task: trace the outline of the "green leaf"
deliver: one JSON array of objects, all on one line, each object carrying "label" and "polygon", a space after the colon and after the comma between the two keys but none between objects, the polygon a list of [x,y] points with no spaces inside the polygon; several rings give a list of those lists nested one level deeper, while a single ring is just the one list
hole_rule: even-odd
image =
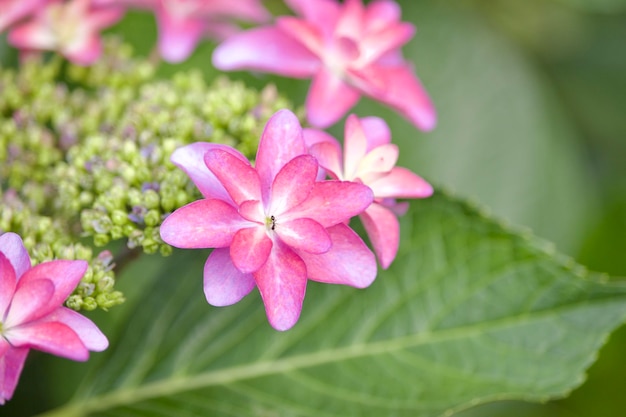
[{"label": "green leaf", "polygon": [[400,255],[389,270],[381,271],[375,283],[366,290],[310,283],[300,323],[283,334],[268,327],[259,295],[251,295],[235,306],[214,309],[206,304],[202,291],[202,268],[206,251],[179,252],[162,262],[150,256],[127,270],[120,281],[131,285],[133,277],[147,267],[160,271],[128,304],[127,317],[119,322],[121,327],[101,361],[91,361],[91,376],[81,383],[77,396],[66,406],[53,411],[49,416],[308,416],[440,416],[472,405],[496,399],[524,399],[538,401],[564,395],[582,382],[584,372],[609,334],[626,316],[626,285],[604,283],[602,276],[589,274],[569,259],[552,253],[550,246],[533,237],[509,231],[476,208],[440,193],[432,198],[413,203],[410,212],[403,219]]}]

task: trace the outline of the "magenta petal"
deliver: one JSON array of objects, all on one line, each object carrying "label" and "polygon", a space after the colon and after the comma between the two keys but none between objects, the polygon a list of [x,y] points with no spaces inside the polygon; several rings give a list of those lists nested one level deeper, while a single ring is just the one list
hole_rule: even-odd
[{"label": "magenta petal", "polygon": [[25,347],[32,348],[73,360],[80,361],[88,360],[89,352],[77,334],[69,327],[63,323],[55,322],[37,322],[11,329],[4,334],[14,347]]},{"label": "magenta petal", "polygon": [[367,28],[371,31],[377,31],[391,24],[398,22],[401,16],[401,10],[399,5],[395,1],[387,0],[377,0],[367,4],[365,11],[365,20]]},{"label": "magenta petal", "polygon": [[181,18],[161,10],[157,14],[157,18],[159,29],[158,47],[161,55],[166,61],[175,63],[183,61],[190,56],[197,44],[201,38],[205,28],[205,24],[203,20],[192,18]]},{"label": "magenta petal", "polygon": [[288,330],[298,321],[301,311],[306,289],[307,277],[307,271],[304,263],[300,257],[290,249],[280,244],[276,244],[273,249],[267,261],[262,268],[253,274],[265,306],[266,314],[270,325],[277,330],[282,331]]},{"label": "magenta petal", "polygon": [[168,216],[161,226],[160,231],[161,238],[170,245],[181,248],[213,248],[229,246],[236,231],[243,227],[250,227],[251,223],[241,217],[233,206],[223,201],[215,199],[203,199],[191,203],[178,209]]},{"label": "magenta petal", "polygon": [[[0,405],[11,399],[20,377],[29,349],[27,348],[21,348],[11,347],[2,355],[0,355]],[[4,340],[0,340],[0,343],[9,344]]]},{"label": "magenta petal", "polygon": [[390,173],[374,181],[367,183],[373,191],[376,198],[425,198],[433,195],[433,189],[431,185],[423,179],[411,171],[406,168],[400,167],[394,167]]},{"label": "magenta petal", "polygon": [[359,216],[361,219],[383,269],[387,269],[395,258],[398,250],[399,244],[400,229],[398,219],[394,213],[380,204],[373,203],[366,211]]},{"label": "magenta petal", "polygon": [[251,273],[256,271],[264,265],[271,251],[273,245],[272,240],[268,237],[264,226],[259,226],[241,229],[235,234],[230,247],[230,256],[235,267],[242,273]]},{"label": "magenta petal", "polygon": [[345,113],[357,103],[360,97],[360,93],[326,68],[321,68],[313,79],[305,104],[307,120],[315,127],[326,128],[338,121]]},{"label": "magenta petal", "polygon": [[231,199],[224,187],[206,165],[204,158],[205,153],[210,150],[217,149],[225,150],[241,160],[247,162],[247,158],[233,148],[226,145],[203,142],[197,142],[179,148],[174,151],[171,156],[171,161],[180,168],[188,175],[205,198],[215,198],[230,202]]},{"label": "magenta petal", "polygon": [[275,231],[283,242],[291,248],[302,250],[311,253],[323,253],[329,250],[332,244],[329,236],[325,228],[316,221],[306,218],[302,218],[276,224]]},{"label": "magenta petal", "polygon": [[4,320],[4,326],[11,328],[30,321],[35,320],[51,312],[61,304],[64,300],[60,300],[55,306],[48,303],[54,297],[55,287],[52,281],[47,279],[32,279],[19,284],[13,297],[10,307]]},{"label": "magenta petal", "polygon": [[62,52],[69,60],[79,65],[87,66],[93,64],[100,57],[102,50],[102,45],[99,37],[95,35],[91,35],[77,41],[63,49]]},{"label": "magenta petal", "polygon": [[332,181],[317,182],[308,199],[281,217],[282,221],[300,218],[310,218],[318,222],[325,227],[329,227],[347,220],[361,213],[370,205],[373,200],[373,195],[370,188],[362,184],[346,181]]},{"label": "magenta petal", "polygon": [[311,254],[301,251],[297,252],[305,262],[309,279],[319,282],[348,285],[360,288],[368,287],[376,277],[377,270],[375,256],[356,233],[345,224],[341,223],[327,229],[332,242],[330,250],[322,254]]},{"label": "magenta petal", "polygon": [[287,163],[278,173],[275,178],[272,185],[269,212],[278,216],[299,204],[308,197],[315,184],[318,170],[318,164],[315,158],[310,155],[300,155]]},{"label": "magenta petal", "polygon": [[228,248],[220,248],[212,251],[207,260],[204,267],[204,292],[208,303],[214,306],[228,306],[236,303],[248,294],[256,285],[252,274],[246,274],[241,272],[233,265]]},{"label": "magenta petal", "polygon": [[370,31],[362,41],[364,53],[359,59],[359,63],[364,66],[372,63],[390,51],[396,50],[409,41],[415,33],[415,26],[411,24],[399,22],[376,31]]},{"label": "magenta petal", "polygon": [[[344,180],[343,168],[341,158],[341,151],[339,145],[328,142],[319,142],[310,147],[309,150],[310,154],[314,156],[318,161],[321,168],[329,173],[330,176],[335,179]],[[322,180],[325,178],[318,175],[318,180]]]},{"label": "magenta petal", "polygon": [[92,321],[83,315],[65,307],[59,307],[52,313],[41,319],[40,322],[58,322],[64,324],[73,330],[78,336],[87,349],[91,351],[103,351],[109,346],[108,341],[106,337]]},{"label": "magenta petal", "polygon": [[277,174],[286,164],[299,155],[307,154],[307,150],[303,140],[302,129],[299,120],[291,111],[284,109],[277,112],[271,117],[265,127],[260,140],[256,161],[256,169],[260,178],[261,182],[264,204],[269,201],[271,186]]},{"label": "magenta petal", "polygon": [[4,320],[6,311],[10,304],[14,294],[17,282],[16,274],[12,265],[3,252],[0,252],[0,322]]},{"label": "magenta petal", "polygon": [[215,149],[207,152],[204,157],[206,165],[222,184],[225,188],[234,202],[238,205],[245,201],[252,200],[261,200],[261,187],[259,177],[256,171],[248,161],[242,161],[228,152],[219,149]]},{"label": "magenta petal", "polygon": [[391,143],[391,132],[388,125],[382,118],[371,116],[361,118],[360,120],[362,128],[365,133],[367,141],[367,152],[379,146],[386,144]]},{"label": "magenta petal", "polygon": [[336,0],[317,0],[313,1],[309,0],[286,0],[285,3],[299,15],[320,28],[325,36],[331,36],[341,12],[341,6]]},{"label": "magenta petal", "polygon": [[0,252],[2,252],[11,263],[15,271],[16,278],[19,279],[27,270],[31,268],[31,261],[28,253],[24,246],[24,245],[20,236],[12,232],[8,232],[0,235]]},{"label": "magenta petal", "polygon": [[213,65],[217,68],[225,71],[246,69],[255,71],[268,72],[289,77],[302,78],[310,77],[320,68],[320,60],[298,41],[288,36],[276,27],[262,27],[239,33],[230,37],[216,48],[212,57]]}]

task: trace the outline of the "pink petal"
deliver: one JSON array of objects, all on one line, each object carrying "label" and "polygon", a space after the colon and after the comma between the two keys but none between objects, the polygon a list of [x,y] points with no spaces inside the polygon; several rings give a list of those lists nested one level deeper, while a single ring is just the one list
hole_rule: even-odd
[{"label": "pink petal", "polygon": [[316,159],[310,155],[300,155],[287,163],[278,173],[273,181],[271,193],[271,203],[268,211],[278,217],[283,213],[303,202],[309,195],[315,184],[318,170],[318,164]]},{"label": "pink petal", "polygon": [[432,130],[436,123],[436,114],[433,104],[418,78],[407,65],[395,66],[384,66],[372,65],[359,71],[351,71],[351,82],[369,96],[386,104],[397,110],[419,128],[425,131]]},{"label": "pink petal", "polygon": [[280,110],[271,117],[266,125],[261,137],[257,154],[256,163],[256,169],[261,181],[263,201],[266,205],[270,199],[270,190],[276,176],[283,167],[289,162],[296,157],[307,153],[302,134],[302,129],[299,121],[295,115],[289,110]]},{"label": "pink petal", "polygon": [[[21,348],[11,347],[2,355],[0,355],[0,405],[11,399],[20,377],[29,349],[27,348]],[[8,343],[4,340],[0,340],[0,343],[8,345]]]},{"label": "pink petal", "polygon": [[391,143],[391,132],[386,122],[382,118],[372,116],[360,118],[362,128],[365,133],[367,141],[367,152],[379,146],[386,144]]},{"label": "pink petal", "polygon": [[31,268],[31,261],[28,253],[24,246],[24,245],[20,236],[10,231],[0,235],[0,252],[2,252],[11,263],[15,271],[16,278],[19,279],[27,270]]},{"label": "pink petal", "polygon": [[203,142],[197,142],[176,149],[172,154],[170,160],[188,175],[205,198],[215,198],[229,202],[232,200],[221,183],[209,169],[204,161],[204,154],[210,150],[217,149],[225,150],[241,160],[247,162],[247,158],[235,149],[226,145]]},{"label": "pink petal", "polygon": [[204,292],[208,303],[214,306],[228,306],[236,303],[252,291],[256,284],[252,275],[241,273],[232,263],[228,248],[222,248],[220,249],[214,249],[207,259],[204,268]]},{"label": "pink petal", "polygon": [[159,29],[158,46],[160,54],[166,61],[174,63],[180,62],[189,57],[202,37],[205,28],[205,24],[203,20],[193,17],[189,18],[176,16],[159,8],[156,16]]},{"label": "pink petal", "polygon": [[250,30],[234,35],[219,45],[215,50],[212,57],[213,65],[217,68],[224,71],[239,70],[249,70],[272,73],[295,78],[307,78],[316,72],[320,66],[320,60],[298,41],[288,36],[276,27],[264,27]]},{"label": "pink petal", "polygon": [[21,282],[15,292],[9,309],[4,320],[3,326],[9,329],[27,322],[35,320],[49,313],[60,306],[60,302],[56,306],[49,305],[48,301],[53,297],[55,290],[53,282],[47,279],[37,279],[25,282]]},{"label": "pink petal", "polygon": [[252,200],[261,200],[261,186],[259,176],[254,168],[246,160],[245,162],[234,156],[230,153],[220,149],[208,150],[204,157],[204,160],[207,166],[224,187],[234,202],[238,205],[245,201]]},{"label": "pink petal", "polygon": [[376,198],[425,198],[433,195],[433,187],[423,179],[408,169],[401,167],[394,167],[390,173],[368,184],[373,191]]},{"label": "pink petal", "polygon": [[361,42],[361,54],[357,65],[363,66],[371,64],[388,53],[399,48],[410,40],[415,35],[415,26],[408,23],[397,23],[379,30],[369,32]]},{"label": "pink petal", "polygon": [[60,51],[64,55],[71,61],[76,64],[85,66],[93,64],[100,56],[102,52],[102,47],[101,42],[98,36],[92,35],[77,40]]},{"label": "pink petal", "polygon": [[58,322],[65,325],[74,331],[88,350],[93,351],[104,351],[109,345],[107,338],[91,320],[79,313],[65,307],[60,307],[50,314],[38,321],[41,322]]},{"label": "pink petal", "polygon": [[398,250],[400,231],[399,223],[395,214],[384,206],[374,202],[366,211],[359,216],[362,221],[377,256],[383,269],[387,269],[395,258]]},{"label": "pink petal", "polygon": [[367,150],[367,137],[359,118],[353,114],[350,114],[346,119],[344,131],[344,174],[346,179],[351,180],[357,178],[357,168],[360,162],[366,154]]},{"label": "pink petal", "polygon": [[399,21],[401,16],[401,10],[399,5],[395,1],[383,0],[374,0],[366,6],[364,19],[366,23],[365,24],[369,31],[376,31],[381,29],[386,26]]},{"label": "pink petal", "polygon": [[28,17],[28,15],[35,12],[38,7],[44,7],[49,0],[0,0],[0,4],[2,4],[2,13],[0,13],[0,33],[4,32],[7,28],[21,19]]},{"label": "pink petal", "polygon": [[389,173],[395,167],[399,153],[398,145],[390,144],[381,145],[371,151],[363,157],[358,165],[355,177],[360,179],[364,183],[369,185],[369,183]]},{"label": "pink petal", "polygon": [[314,188],[307,200],[281,217],[282,221],[300,218],[309,218],[315,220],[325,227],[329,227],[347,220],[363,211],[370,205],[373,200],[373,195],[371,189],[364,185],[352,182],[331,180],[316,183]]},{"label": "pink petal", "polygon": [[301,258],[290,249],[277,242],[264,266],[253,274],[263,300],[268,320],[271,326],[280,331],[288,330],[296,323],[300,315],[305,294],[307,279],[307,273],[305,265]]},{"label": "pink petal", "polygon": [[25,347],[39,350],[59,356],[78,361],[83,361],[87,360],[89,356],[89,352],[79,337],[71,328],[64,324],[57,322],[37,322],[11,329],[4,334],[5,336],[14,347]]},{"label": "pink petal", "polygon": [[361,37],[364,31],[364,7],[361,0],[346,0],[343,4],[340,16],[335,27],[335,36],[340,38],[344,36],[357,39]]},{"label": "pink petal", "polygon": [[305,262],[309,279],[319,282],[348,285],[360,288],[368,287],[375,279],[377,270],[375,257],[358,235],[345,224],[341,223],[327,229],[332,241],[332,246],[329,251],[322,254],[311,254],[301,251],[297,252]]},{"label": "pink petal", "polygon": [[42,26],[38,21],[28,21],[30,22],[23,23],[11,29],[8,35],[8,43],[19,49],[54,50],[56,46],[55,37],[49,28]]},{"label": "pink petal", "polygon": [[193,202],[176,210],[166,218],[160,228],[160,233],[162,240],[173,246],[181,248],[215,248],[229,246],[236,231],[244,227],[250,227],[251,223],[241,217],[233,206],[220,200],[214,199],[206,199]]},{"label": "pink petal", "polygon": [[5,314],[12,300],[17,282],[15,271],[12,265],[3,252],[0,252],[0,322],[5,321]]},{"label": "pink petal", "polygon": [[334,0],[317,0],[313,1],[309,0],[286,0],[285,3],[299,15],[303,17],[308,21],[320,28],[321,33],[328,38],[332,35],[341,12],[341,6]]},{"label": "pink petal", "polygon": [[278,223],[276,225],[275,231],[283,242],[291,248],[317,254],[327,252],[330,248],[332,244],[328,233],[324,227],[315,221],[307,218],[302,218]]},{"label": "pink petal", "polygon": [[311,87],[307,96],[305,105],[308,122],[315,127],[324,128],[328,127],[337,121],[351,108],[357,103],[360,97],[360,93],[326,68],[321,68],[313,79]]},{"label": "pink petal", "polygon": [[268,21],[271,17],[268,11],[264,9],[264,8],[259,0],[238,0],[235,6],[231,0],[212,0],[210,1],[200,1],[201,5],[201,13],[208,17],[208,16],[219,18],[227,17],[261,23]]},{"label": "pink petal", "polygon": [[48,301],[47,305],[48,312],[61,305],[74,290],[86,272],[88,265],[87,261],[79,260],[54,260],[36,265],[24,274],[18,283],[16,292],[20,291],[20,287],[31,281],[42,279],[49,279],[54,285],[54,294]]},{"label": "pink petal", "polygon": [[287,36],[295,40],[305,47],[309,51],[314,55],[321,58],[325,52],[325,42],[319,30],[314,24],[295,17],[287,16],[277,18],[277,27]]},{"label": "pink petal", "polygon": [[343,166],[341,151],[341,146],[337,140],[327,133],[323,131],[315,129],[303,129],[303,136],[310,153],[316,158],[320,166],[317,177],[318,181],[322,181],[326,176],[326,171],[329,171],[329,175],[335,179],[343,180]]},{"label": "pink petal", "polygon": [[253,227],[241,229],[235,234],[230,247],[230,256],[235,267],[242,273],[251,273],[260,269],[267,260],[273,245],[272,240],[268,237],[264,226]]}]

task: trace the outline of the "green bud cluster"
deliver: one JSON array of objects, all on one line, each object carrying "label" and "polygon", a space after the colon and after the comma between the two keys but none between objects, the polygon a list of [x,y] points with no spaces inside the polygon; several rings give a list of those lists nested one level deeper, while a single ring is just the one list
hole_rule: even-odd
[{"label": "green bud cluster", "polygon": [[23,237],[36,262],[60,258],[89,260],[90,268],[80,285],[68,300],[66,305],[75,309],[108,308],[123,301],[123,296],[115,290],[112,261],[102,262],[109,256],[95,254],[83,244],[90,239],[97,248],[122,239],[131,250],[168,255],[173,249],[160,239],[159,228],[164,218],[177,208],[199,198],[199,193],[183,171],[169,161],[170,154],[180,146],[198,141],[206,141],[231,145],[250,158],[254,156],[263,127],[269,117],[279,109],[293,107],[270,86],[260,92],[222,77],[208,84],[199,72],[180,72],[170,80],[155,80],[155,68],[147,61],[134,58],[128,46],[109,40],[106,44],[104,57],[91,67],[79,67],[54,58],[47,62],[35,61],[25,63],[17,71],[0,68],[0,232],[14,231]]}]

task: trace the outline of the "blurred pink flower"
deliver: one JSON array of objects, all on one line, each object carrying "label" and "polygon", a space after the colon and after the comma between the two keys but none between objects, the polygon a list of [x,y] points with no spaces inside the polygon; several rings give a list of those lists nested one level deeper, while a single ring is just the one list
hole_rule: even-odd
[{"label": "blurred pink flower", "polygon": [[313,78],[306,102],[307,118],[313,126],[324,128],[333,124],[357,103],[361,95],[367,95],[392,107],[421,129],[429,130],[435,127],[436,114],[431,101],[414,72],[411,64],[403,59],[399,48],[411,39],[415,30],[413,25],[400,21],[400,8],[393,0],[376,0],[363,7],[362,0],[347,0],[342,4],[334,0],[286,0],[300,17],[280,17],[274,26],[253,29],[230,37],[215,50],[212,61],[216,67],[223,70],[248,69],[299,78]]},{"label": "blurred pink flower", "polygon": [[0,0],[0,33],[20,20],[26,18],[37,10],[45,6],[45,4],[50,2],[52,0]]},{"label": "blurred pink flower", "polygon": [[307,280],[355,286],[360,288],[368,286],[376,277],[376,262],[374,256],[357,234],[343,223],[370,205],[373,197],[370,189],[362,184],[338,181],[315,181],[319,167],[315,158],[308,154],[302,136],[302,129],[296,116],[287,109],[276,113],[269,121],[260,140],[255,167],[239,152],[226,146],[206,143],[197,143],[178,149],[171,159],[190,176],[205,197],[173,212],[161,226],[161,236],[166,243],[182,248],[215,248],[207,260],[204,270],[204,292],[209,303],[218,306],[230,305],[239,301],[256,286],[260,292],[270,324],[277,330],[287,330],[295,324],[300,316]]},{"label": "blurred pink flower", "polygon": [[11,45],[23,51],[38,51],[49,50],[58,52],[74,63],[81,65],[90,65],[99,58],[102,49],[100,37],[100,31],[116,23],[123,15],[125,9],[117,7],[102,7],[96,4],[96,0],[72,0],[68,1],[54,0],[45,3],[44,7],[39,7],[29,20],[14,26],[9,33],[8,40]]},{"label": "blurred pink flower", "polygon": [[54,260],[31,267],[31,261],[20,237],[13,233],[4,233],[0,239],[0,405],[11,398],[20,376],[29,349],[35,349],[78,361],[88,360],[89,351],[101,351],[107,348],[109,342],[92,321],[74,311],[61,305],[79,283],[87,268],[87,262],[81,261]]},{"label": "blurred pink flower", "polygon": [[112,0],[97,0],[104,4],[122,4],[150,10],[155,14],[159,31],[158,46],[160,55],[168,62],[179,62],[185,60],[193,51],[200,40],[204,37],[209,37],[221,40],[239,31],[239,27],[231,21],[240,20],[248,22],[260,23],[268,21],[271,16],[262,5],[261,0]]},{"label": "blurred pink flower", "polygon": [[311,154],[317,158],[321,167],[332,177],[340,180],[359,181],[371,188],[375,198],[374,202],[359,216],[363,223],[382,267],[387,269],[394,259],[398,251],[400,229],[397,217],[406,211],[408,204],[396,202],[395,198],[428,198],[433,192],[431,185],[408,169],[395,166],[398,156],[398,147],[391,143],[391,136],[388,126],[382,119],[375,117],[359,118],[351,114],[346,121],[345,128],[343,158],[339,142],[325,132],[312,129],[304,129],[304,137]]}]

